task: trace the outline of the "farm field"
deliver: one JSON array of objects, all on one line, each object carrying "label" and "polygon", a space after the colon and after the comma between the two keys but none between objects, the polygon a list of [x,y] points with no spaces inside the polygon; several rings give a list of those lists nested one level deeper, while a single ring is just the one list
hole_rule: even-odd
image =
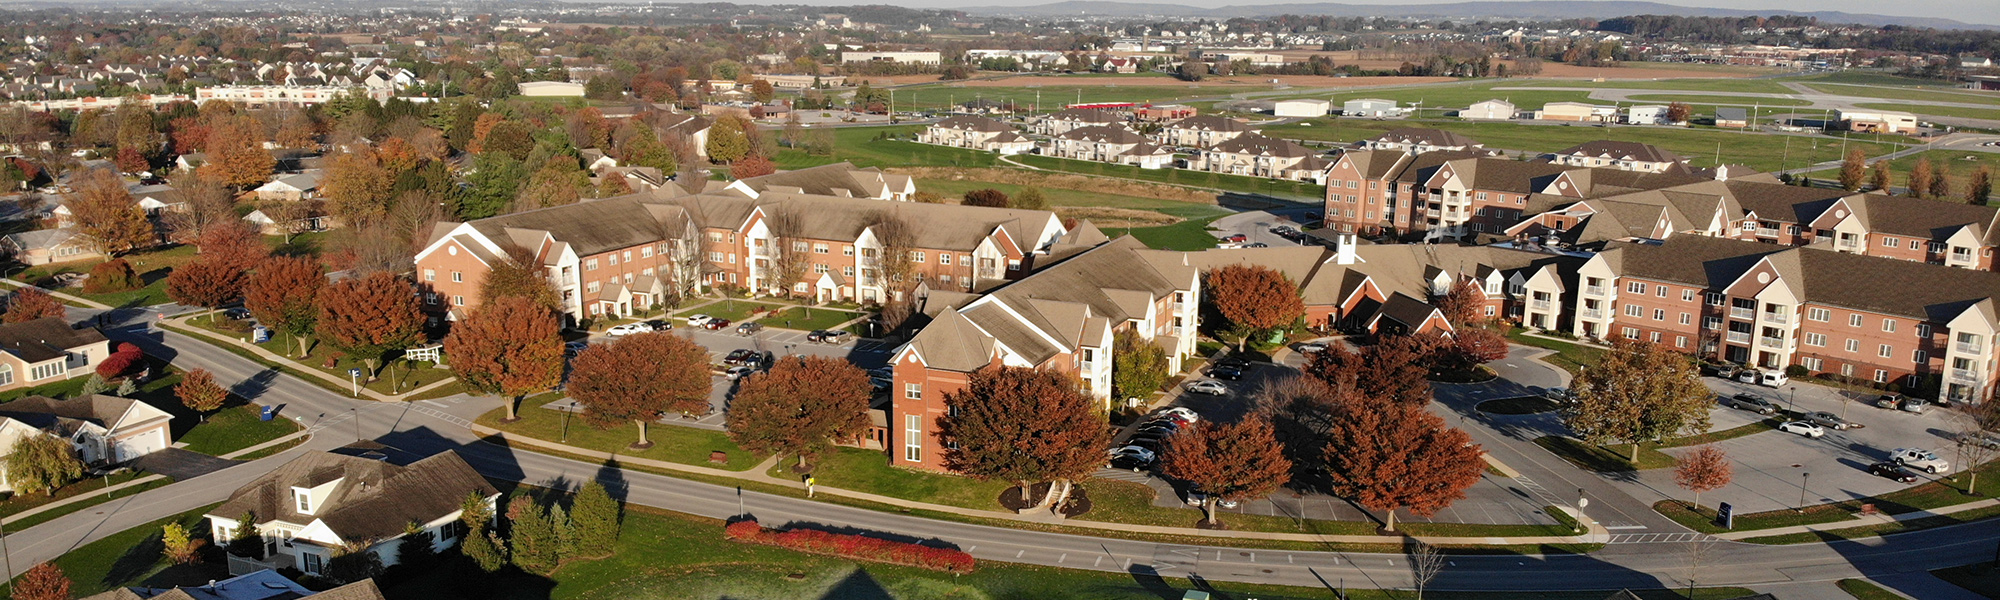
[{"label": "farm field", "polygon": [[1624,79],[1600,81],[1580,80],[1541,80],[1510,83],[1516,87],[1588,88],[1726,92],[1784,94],[1797,93],[1774,80],[1759,79],[1705,78],[1694,79],[1630,80]]},{"label": "farm field", "polygon": [[[1718,153],[1725,164],[1743,164],[1762,171],[1779,170],[1784,163],[1794,168],[1818,161],[1838,160],[1840,140],[1829,136],[1783,136],[1700,128],[1562,126],[1498,122],[1470,122],[1450,120],[1377,121],[1353,119],[1316,119],[1297,124],[1265,126],[1264,134],[1281,138],[1349,142],[1361,140],[1398,127],[1431,127],[1466,134],[1492,148],[1544,152],[1552,152],[1582,143],[1602,139],[1650,143],[1690,158],[1695,166],[1714,166]],[[1891,142],[1862,141],[1858,138],[1848,146],[1859,147],[1870,156],[1885,154],[1901,147]]]}]

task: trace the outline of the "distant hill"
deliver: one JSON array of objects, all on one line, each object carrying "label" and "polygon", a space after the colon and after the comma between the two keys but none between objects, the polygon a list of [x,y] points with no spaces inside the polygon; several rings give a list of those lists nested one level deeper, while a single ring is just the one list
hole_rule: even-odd
[{"label": "distant hill", "polygon": [[959,9],[976,15],[1136,17],[1263,17],[1289,14],[1349,17],[1476,18],[1547,20],[1574,18],[1607,18],[1636,15],[1662,15],[1719,17],[1785,15],[1811,16],[1827,24],[1893,25],[1945,29],[2000,29],[2000,25],[1968,23],[1951,19],[1849,13],[1833,11],[1759,10],[1689,7],[1654,2],[1622,0],[1559,0],[1481,1],[1434,4],[1378,5],[1326,3],[1242,5],[1207,8],[1178,4],[1116,2],[1100,0],[1073,0],[1040,5],[971,7]]}]

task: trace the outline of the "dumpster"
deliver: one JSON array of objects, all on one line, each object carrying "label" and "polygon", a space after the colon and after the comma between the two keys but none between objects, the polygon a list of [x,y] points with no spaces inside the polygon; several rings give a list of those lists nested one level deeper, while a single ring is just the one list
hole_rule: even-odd
[{"label": "dumpster", "polygon": [[270,328],[262,325],[257,325],[252,327],[252,342],[260,344],[268,342],[271,338],[271,332]]}]

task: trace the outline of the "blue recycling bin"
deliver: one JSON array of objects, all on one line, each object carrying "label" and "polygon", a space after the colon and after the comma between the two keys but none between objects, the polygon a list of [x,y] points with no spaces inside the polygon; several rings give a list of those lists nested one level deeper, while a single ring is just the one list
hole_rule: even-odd
[{"label": "blue recycling bin", "polygon": [[277,408],[276,406],[264,406],[260,412],[260,421],[271,421],[274,419]]}]

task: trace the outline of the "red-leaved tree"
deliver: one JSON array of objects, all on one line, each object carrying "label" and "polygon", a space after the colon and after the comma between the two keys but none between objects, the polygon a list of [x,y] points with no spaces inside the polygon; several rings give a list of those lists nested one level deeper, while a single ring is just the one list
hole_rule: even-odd
[{"label": "red-leaved tree", "polygon": [[1220,424],[1210,421],[1199,422],[1191,429],[1174,436],[1162,462],[1162,471],[1166,476],[1196,484],[1206,494],[1202,506],[1209,524],[1216,524],[1216,506],[1222,500],[1243,501],[1267,495],[1289,480],[1292,463],[1286,458],[1269,421],[1261,417],[1251,416],[1232,424]]},{"label": "red-leaved tree", "polygon": [[1394,531],[1396,511],[1406,509],[1419,516],[1428,516],[1466,496],[1464,491],[1479,481],[1484,469],[1481,450],[1465,432],[1451,428],[1421,405],[1390,401],[1344,390],[1335,392],[1334,407],[1327,429],[1323,456],[1333,491],[1366,508],[1385,512],[1385,530]]},{"label": "red-leaved tree", "polygon": [[46,562],[36,565],[21,575],[19,580],[14,583],[11,597],[16,600],[71,600],[71,581],[61,568]]},{"label": "red-leaved tree", "polygon": [[1422,405],[1430,400],[1431,392],[1428,380],[1428,365],[1432,361],[1437,341],[1433,336],[1383,336],[1374,344],[1351,352],[1338,345],[1333,345],[1315,355],[1304,372],[1334,388],[1353,388],[1365,395],[1405,404]]},{"label": "red-leaved tree", "polygon": [[211,223],[202,230],[195,241],[200,253],[200,261],[213,263],[225,269],[239,274],[247,272],[263,261],[269,254],[269,246],[265,244],[259,232],[247,222],[239,219],[230,219]]},{"label": "red-leaved tree", "polygon": [[368,368],[371,382],[380,359],[389,352],[406,349],[420,340],[423,321],[411,285],[387,272],[377,272],[361,278],[345,280],[327,287],[320,296],[316,330],[321,338],[350,355],[362,359]]},{"label": "red-leaved tree", "polygon": [[1675,484],[1695,494],[1693,504],[1696,508],[1700,508],[1699,497],[1701,493],[1726,487],[1733,479],[1733,469],[1726,452],[1712,445],[1705,445],[1680,461],[1675,470],[1674,476]]},{"label": "red-leaved tree", "polygon": [[972,373],[964,387],[946,395],[945,402],[953,410],[938,420],[939,436],[945,443],[944,466],[981,480],[994,479],[1015,482],[1025,501],[1034,483],[1052,482],[1050,494],[1042,500],[1059,510],[1067,496],[1069,484],[1090,474],[1103,464],[1103,450],[1110,438],[1103,417],[1097,413],[1096,403],[1080,391],[1074,379],[1062,373],[1022,367],[991,367]]},{"label": "red-leaved tree", "polygon": [[776,166],[771,160],[758,153],[754,153],[730,165],[730,175],[738,179],[742,179],[767,175],[776,172]]},{"label": "red-leaved tree", "polygon": [[1207,272],[1204,290],[1213,309],[1227,321],[1231,334],[1237,336],[1239,351],[1252,336],[1291,324],[1304,315],[1304,306],[1296,285],[1275,269],[1253,265],[1228,265]]},{"label": "red-leaved tree", "polygon": [[177,303],[189,306],[199,306],[213,309],[240,296],[243,292],[245,277],[243,272],[223,263],[204,260],[198,260],[174,269],[167,279],[166,294]]},{"label": "red-leaved tree", "polygon": [[1454,327],[1462,327],[1485,319],[1483,311],[1486,295],[1479,285],[1469,280],[1460,280],[1451,286],[1445,294],[1432,298],[1431,302]]},{"label": "red-leaved tree", "polygon": [[443,343],[445,356],[458,377],[474,390],[504,396],[509,421],[516,420],[515,407],[520,397],[553,387],[560,382],[563,365],[563,341],[555,314],[524,297],[502,297],[477,309],[472,315],[455,325]]},{"label": "red-leaved tree", "polygon": [[250,277],[245,293],[245,306],[260,323],[291,335],[296,341],[300,357],[305,356],[318,318],[318,296],[327,284],[318,262],[308,257],[268,257],[261,263]]},{"label": "red-leaved tree", "polygon": [[10,324],[24,322],[42,318],[63,318],[66,313],[66,306],[50,294],[38,288],[26,287],[16,289],[11,295],[7,303],[7,311],[0,320]]},{"label": "red-leaved tree", "polygon": [[567,393],[584,406],[583,419],[596,427],[607,428],[628,420],[638,425],[639,437],[633,448],[651,447],[646,437],[647,424],[670,412],[699,413],[706,411],[712,386],[707,350],[689,340],[666,333],[646,333],[624,337],[608,344],[590,346],[574,358]]},{"label": "red-leaved tree", "polygon": [[203,422],[207,414],[222,408],[227,399],[227,391],[217,384],[212,374],[205,369],[195,368],[184,374],[182,380],[175,388],[175,395],[187,408],[202,413]]},{"label": "red-leaved tree", "polygon": [[731,401],[726,427],[731,439],[741,446],[758,454],[793,455],[803,467],[809,456],[816,456],[829,449],[835,440],[854,437],[868,427],[867,413],[872,390],[866,373],[846,359],[814,356],[781,359],[767,371],[752,375],[741,384]]}]

